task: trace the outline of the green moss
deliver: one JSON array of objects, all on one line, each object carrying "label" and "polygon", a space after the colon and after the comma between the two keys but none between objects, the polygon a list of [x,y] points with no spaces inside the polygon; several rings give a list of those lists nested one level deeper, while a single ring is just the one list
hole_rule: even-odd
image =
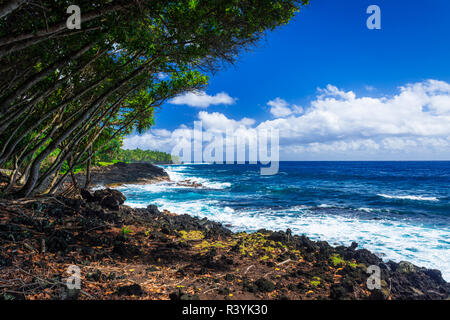
[{"label": "green moss", "polygon": [[347,261],[342,258],[339,254],[333,254],[330,258],[331,262],[335,267],[338,266],[347,266],[347,265],[353,268],[357,268],[358,266],[358,264],[354,261]]},{"label": "green moss", "polygon": [[333,254],[330,258],[331,262],[334,266],[343,265],[341,266],[345,265],[345,260],[338,254]]},{"label": "green moss", "polygon": [[134,231],[127,226],[123,226],[121,230],[121,231],[124,236],[128,236],[128,235],[133,233]]},{"label": "green moss", "polygon": [[203,232],[196,230],[189,231],[181,230],[179,233],[182,239],[187,241],[191,241],[200,240],[204,239],[204,235]]},{"label": "green moss", "polygon": [[290,248],[278,242],[268,239],[269,234],[259,233],[247,233],[243,232],[232,236],[226,240],[218,241],[211,241],[204,238],[203,234],[191,232],[189,233],[185,231],[178,231],[183,240],[204,240],[195,246],[195,248],[199,249],[201,254],[204,254],[213,248],[220,249],[231,249],[236,250],[243,256],[253,257],[261,261],[265,261],[276,258],[279,255],[288,251],[297,255],[295,256],[300,256],[300,251]]},{"label": "green moss", "polygon": [[109,166],[113,165],[118,162],[120,161],[117,160],[112,160],[111,162],[101,161],[97,162],[97,165],[101,167]]},{"label": "green moss", "polygon": [[311,283],[310,284],[316,287],[320,285],[321,282],[318,280],[313,280],[309,282]]},{"label": "green moss", "polygon": [[195,244],[195,248],[200,249],[200,253],[203,254],[207,253],[209,251],[213,248],[220,249],[230,248],[235,245],[236,245],[236,242],[232,240],[230,241],[211,241],[203,240],[202,242],[196,245]]}]

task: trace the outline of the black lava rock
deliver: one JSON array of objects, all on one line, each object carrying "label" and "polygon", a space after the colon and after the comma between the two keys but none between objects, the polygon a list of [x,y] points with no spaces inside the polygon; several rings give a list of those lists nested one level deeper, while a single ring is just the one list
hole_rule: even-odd
[{"label": "black lava rock", "polygon": [[160,215],[161,213],[156,205],[148,205],[147,208],[148,213],[152,215]]},{"label": "black lava rock", "polygon": [[140,285],[136,284],[132,284],[134,285],[123,286],[118,288],[117,293],[118,295],[123,296],[129,296],[133,295],[138,296],[142,296],[144,293]]},{"label": "black lava rock", "polygon": [[274,290],[275,290],[275,285],[270,281],[264,278],[261,278],[257,280],[256,279],[255,284],[259,291],[264,292],[270,292]]}]

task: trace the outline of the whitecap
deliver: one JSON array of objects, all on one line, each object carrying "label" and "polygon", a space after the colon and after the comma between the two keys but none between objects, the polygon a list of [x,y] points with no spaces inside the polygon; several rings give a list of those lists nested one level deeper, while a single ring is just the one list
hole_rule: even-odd
[{"label": "whitecap", "polygon": [[384,198],[393,199],[407,200],[426,201],[439,201],[439,199],[435,197],[416,196],[412,195],[391,195],[383,194],[379,194],[377,195]]},{"label": "whitecap", "polygon": [[171,166],[164,169],[168,174],[171,181],[180,183],[185,182],[189,180],[192,183],[200,184],[206,189],[217,189],[215,190],[225,189],[231,187],[231,182],[226,182],[212,181],[208,179],[189,175],[185,171],[187,167],[185,166]]}]

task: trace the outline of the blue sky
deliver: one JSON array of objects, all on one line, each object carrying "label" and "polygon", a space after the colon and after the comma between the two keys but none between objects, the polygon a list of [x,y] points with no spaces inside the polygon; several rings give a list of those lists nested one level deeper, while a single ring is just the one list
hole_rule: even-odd
[{"label": "blue sky", "polygon": [[[450,125],[450,0],[417,1],[413,0],[348,0],[344,1],[326,0],[311,0],[311,4],[302,10],[291,23],[268,34],[258,47],[240,57],[238,63],[212,76],[200,106],[189,106],[190,97],[166,103],[156,116],[156,126],[146,135],[129,137],[125,142],[125,147],[156,148],[168,152],[167,135],[181,128],[192,127],[195,120],[210,121],[210,126],[221,119],[238,123],[245,117],[252,120],[243,122],[243,126],[255,128],[261,125],[273,124],[281,130],[280,151],[282,160],[437,160],[450,159],[450,132],[445,127]],[[381,30],[370,30],[366,27],[367,7],[374,4],[381,8]]]}]

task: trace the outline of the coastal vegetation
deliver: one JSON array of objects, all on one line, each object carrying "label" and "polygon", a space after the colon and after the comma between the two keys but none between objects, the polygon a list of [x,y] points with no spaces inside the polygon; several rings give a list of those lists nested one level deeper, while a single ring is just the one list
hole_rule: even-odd
[{"label": "coastal vegetation", "polygon": [[1,5],[0,32],[0,168],[9,169],[9,179],[2,191],[2,196],[17,197],[28,197],[39,194],[54,194],[76,167],[85,166],[87,173],[92,158],[115,139],[135,131],[144,132],[154,124],[154,111],[170,99],[181,93],[205,88],[209,75],[236,61],[239,54],[257,44],[264,36],[265,32],[287,23],[309,1],[305,0],[264,1],[242,0],[211,1],[207,0],[152,1],[148,0],[77,0],[81,15],[81,29],[67,29],[67,7],[73,4],[69,1],[47,1],[39,5],[26,1],[3,0]]},{"label": "coastal vegetation", "polygon": [[113,152],[108,150],[104,152],[100,152],[95,158],[95,164],[100,165],[106,165],[113,164],[117,162],[124,162],[128,163],[133,162],[144,162],[159,163],[163,163],[167,164],[172,163],[172,157],[170,154],[163,152],[151,150],[142,150],[138,148],[130,150],[121,148]]}]

